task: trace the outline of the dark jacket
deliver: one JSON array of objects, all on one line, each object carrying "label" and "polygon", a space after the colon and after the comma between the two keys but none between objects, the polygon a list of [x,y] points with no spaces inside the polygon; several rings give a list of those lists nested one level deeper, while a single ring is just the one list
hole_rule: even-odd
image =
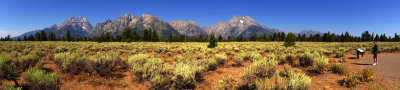
[{"label": "dark jacket", "polygon": [[378,44],[374,45],[373,49],[373,53],[379,53],[378,45],[376,45]]}]

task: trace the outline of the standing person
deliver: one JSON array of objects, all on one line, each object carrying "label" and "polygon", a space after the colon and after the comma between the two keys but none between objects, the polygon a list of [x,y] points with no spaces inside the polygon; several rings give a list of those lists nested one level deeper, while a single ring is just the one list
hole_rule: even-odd
[{"label": "standing person", "polygon": [[374,45],[373,50],[374,57],[372,58],[374,58],[374,62],[373,65],[377,65],[378,64],[378,60],[377,56],[379,51],[378,48],[377,41],[374,41]]}]

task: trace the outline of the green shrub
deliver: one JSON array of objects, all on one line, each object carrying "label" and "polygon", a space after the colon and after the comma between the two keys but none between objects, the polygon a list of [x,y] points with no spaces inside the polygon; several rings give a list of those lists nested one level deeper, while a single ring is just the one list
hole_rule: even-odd
[{"label": "green shrub", "polygon": [[32,68],[23,73],[22,76],[23,77],[26,84],[30,86],[29,88],[33,90],[43,89],[47,90],[54,89],[59,89],[60,85],[60,81],[57,73],[50,73],[52,74],[47,73],[43,70]]},{"label": "green shrub", "polygon": [[236,88],[238,86],[237,81],[237,79],[233,78],[235,77],[229,76],[227,77],[223,77],[221,81],[220,79],[218,82],[217,90],[235,90],[235,86]]},{"label": "green shrub", "polygon": [[348,73],[346,66],[341,64],[333,64],[330,69],[330,71],[334,71],[332,72],[337,73],[341,75],[344,75]]},{"label": "green shrub", "polygon": [[255,84],[255,83],[258,78],[253,72],[254,71],[253,68],[245,68],[245,70],[243,74],[242,74],[240,78],[241,78],[241,79],[244,84],[244,85],[248,85],[250,87]]},{"label": "green shrub", "polygon": [[0,53],[0,78],[6,77],[4,78],[8,79],[14,75],[15,66],[12,62],[11,59],[12,58],[7,55],[2,53],[1,55]]},{"label": "green shrub", "polygon": [[99,52],[93,55],[88,57],[88,61],[86,61],[86,67],[87,71],[92,72],[96,72],[101,76],[114,76],[110,73],[123,70],[127,68],[126,63],[126,62],[121,60],[118,53],[114,52],[110,52],[104,53]]},{"label": "green shrub", "polygon": [[18,66],[23,70],[28,69],[26,68],[33,67],[39,60],[39,56],[35,54],[27,54],[29,55],[24,55],[19,57],[17,61],[15,63],[16,66]]},{"label": "green shrub", "polygon": [[224,54],[216,54],[215,57],[216,62],[217,61],[219,65],[221,65],[225,64],[225,63],[227,60],[227,56]]},{"label": "green shrub", "polygon": [[208,67],[208,70],[216,70],[218,66],[218,63],[216,59],[214,58],[209,58],[207,63]]},{"label": "green shrub", "polygon": [[54,60],[56,64],[60,65],[63,71],[68,73],[75,74],[79,74],[80,72],[95,73],[95,72],[101,76],[114,76],[110,73],[117,71],[123,70],[127,68],[126,63],[127,62],[123,61],[119,58],[119,54],[116,52],[106,52],[108,53],[103,52],[99,52],[92,55],[91,56],[78,53],[58,53],[54,55]]},{"label": "green shrub", "polygon": [[253,63],[253,65],[249,67],[255,69],[253,73],[258,77],[270,77],[268,78],[272,77],[272,76],[275,72],[276,71],[276,67],[277,63],[276,60],[270,59],[262,59],[264,60],[259,60]]},{"label": "green shrub", "polygon": [[259,90],[273,90],[275,88],[274,84],[270,84],[269,81],[269,79],[267,78],[263,79],[258,79],[258,81],[256,83],[256,89]]},{"label": "green shrub", "polygon": [[175,68],[174,75],[172,78],[173,83],[172,86],[176,89],[194,89],[197,82],[195,82],[202,79],[204,73],[207,71],[207,67],[204,65],[198,62],[191,62],[189,63],[176,63],[174,64]]},{"label": "green shrub", "polygon": [[129,65],[134,64],[142,64],[146,62],[148,58],[149,60],[150,56],[151,55],[145,54],[135,54],[137,55],[133,55],[129,57],[128,57],[127,61],[128,59],[128,63]]},{"label": "green shrub", "polygon": [[336,54],[337,59],[338,58],[345,57],[345,52],[343,51],[337,51]]},{"label": "green shrub", "polygon": [[254,62],[252,66],[246,67],[244,73],[241,77],[242,81],[247,85],[252,86],[258,78],[262,78],[266,77],[269,78],[273,76],[276,70],[277,61],[273,59],[267,58],[266,58],[262,60],[256,60],[258,61]]},{"label": "green shrub", "polygon": [[249,61],[250,59],[253,63],[254,62],[258,60],[261,60],[262,58],[261,54],[255,52],[251,52],[253,53],[250,53],[248,57],[249,57]]},{"label": "green shrub", "polygon": [[368,82],[373,80],[373,74],[371,70],[372,69],[363,69],[361,70],[361,74],[360,81],[363,82]]},{"label": "green shrub", "polygon": [[[129,57],[128,61],[131,68],[131,70],[135,75],[139,77],[140,80],[149,80],[152,84],[151,88],[158,89],[167,89],[171,88],[172,81],[171,79],[174,73],[173,68],[165,66],[163,61],[158,58],[148,56],[143,54],[138,54],[140,55],[133,55]],[[140,58],[134,58],[136,57],[142,57]],[[145,57],[150,57],[148,58],[143,58]]]},{"label": "green shrub", "polygon": [[64,72],[74,74],[78,74],[82,71],[86,71],[86,70],[85,66],[87,65],[85,61],[87,61],[84,55],[83,54],[75,53],[58,53],[54,55],[54,62],[60,66],[63,71]]},{"label": "green shrub", "polygon": [[244,59],[245,55],[243,54],[235,54],[233,57],[234,62],[238,65],[241,66],[244,61]]},{"label": "green shrub", "polygon": [[286,86],[285,89],[290,90],[305,90],[309,88],[307,87],[311,85],[311,80],[312,82],[311,78],[300,72],[296,72],[295,70],[289,70],[287,80],[286,78],[287,82],[286,80],[287,85],[284,86]]},{"label": "green shrub", "polygon": [[313,59],[312,57],[313,61],[313,66],[315,70],[319,73],[323,73],[326,69],[326,67],[329,61],[327,57],[322,54],[318,53],[319,52],[314,52],[313,55]]},{"label": "green shrub", "polygon": [[305,67],[310,66],[312,66],[313,62],[313,58],[312,60],[313,54],[307,51],[302,54],[298,56],[299,61],[301,66]]},{"label": "green shrub", "polygon": [[343,79],[342,78],[341,85],[348,87],[354,87],[359,84],[360,84],[360,81],[358,76],[354,74],[348,74],[350,75],[346,75]]},{"label": "green shrub", "polygon": [[3,81],[1,85],[1,88],[0,89],[3,90],[22,90],[22,87],[15,87],[14,85],[10,84],[5,81]]},{"label": "green shrub", "polygon": [[286,60],[290,65],[295,66],[300,66],[300,62],[299,61],[294,54],[287,54],[286,56]]}]

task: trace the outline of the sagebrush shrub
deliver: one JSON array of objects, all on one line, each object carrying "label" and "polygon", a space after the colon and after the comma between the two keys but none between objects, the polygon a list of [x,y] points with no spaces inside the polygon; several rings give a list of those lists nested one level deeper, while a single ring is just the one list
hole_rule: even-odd
[{"label": "sagebrush shrub", "polygon": [[14,75],[15,65],[13,64],[10,56],[2,53],[1,55],[0,53],[0,78],[4,78],[2,77],[9,79],[9,77],[13,76]]},{"label": "sagebrush shrub", "polygon": [[126,62],[120,59],[119,54],[115,52],[113,52],[103,53],[99,52],[94,55],[88,57],[88,60],[86,64],[87,70],[88,71],[95,71],[101,76],[112,76],[112,74],[110,73],[126,69],[127,68],[126,63]]},{"label": "sagebrush shrub", "polygon": [[15,87],[14,85],[10,84],[5,81],[2,81],[1,88],[0,89],[3,90],[22,90],[22,87]]},{"label": "sagebrush shrub", "polygon": [[241,66],[244,61],[244,59],[245,55],[243,54],[234,54],[233,59],[236,64],[240,66],[240,64]]},{"label": "sagebrush shrub", "polygon": [[236,90],[234,89],[238,86],[237,81],[237,79],[231,76],[227,76],[229,77],[223,77],[222,80],[219,80],[218,83],[217,89],[220,90]]},{"label": "sagebrush shrub", "polygon": [[269,79],[267,78],[263,79],[258,79],[258,81],[257,81],[255,86],[257,87],[254,87],[258,90],[273,90],[275,88],[274,84],[270,84],[269,81]]},{"label": "sagebrush shrub", "polygon": [[304,53],[299,55],[298,58],[301,66],[305,67],[310,66],[312,66],[313,62],[312,55],[313,57],[312,53],[308,52],[304,52]]},{"label": "sagebrush shrub", "polygon": [[313,66],[315,70],[319,73],[323,73],[326,69],[326,67],[329,61],[327,57],[322,54],[318,53],[319,52],[314,52],[313,55],[313,59],[312,57],[313,61]]},{"label": "sagebrush shrub", "polygon": [[39,56],[35,54],[27,54],[29,55],[24,55],[19,57],[17,61],[15,63],[16,66],[20,66],[18,67],[21,68],[23,70],[28,69],[26,68],[33,67],[39,60]]},{"label": "sagebrush shrub", "polygon": [[194,89],[197,82],[199,80],[203,77],[203,75],[207,70],[206,66],[201,64],[201,63],[196,62],[192,62],[190,63],[176,63],[174,64],[175,68],[174,75],[172,78],[173,82],[173,87],[177,89]]},{"label": "sagebrush shrub", "polygon": [[254,62],[261,59],[262,58],[261,54],[254,52],[250,53],[249,52],[248,56],[247,56],[250,61]]},{"label": "sagebrush shrub", "polygon": [[276,70],[277,61],[273,59],[267,58],[262,59],[264,60],[258,60],[255,62],[254,62],[252,66],[246,67],[244,73],[241,77],[242,81],[246,84],[250,86],[252,86],[258,78],[265,78],[265,77],[269,78],[273,76]]},{"label": "sagebrush shrub", "polygon": [[336,54],[337,59],[338,58],[345,57],[345,52],[343,51],[337,51]]},{"label": "sagebrush shrub", "polygon": [[209,58],[207,62],[208,68],[208,70],[216,70],[218,66],[218,63],[216,59],[214,58]]},{"label": "sagebrush shrub", "polygon": [[361,74],[360,81],[363,82],[368,82],[373,80],[373,74],[371,70],[372,69],[363,69],[361,70]]},{"label": "sagebrush shrub", "polygon": [[333,64],[330,69],[332,71],[335,73],[337,73],[341,75],[343,75],[347,74],[347,69],[345,65],[339,64]]},{"label": "sagebrush shrub", "polygon": [[305,90],[309,88],[307,87],[311,85],[311,80],[312,82],[311,78],[300,72],[298,72],[294,70],[289,70],[288,72],[288,76],[286,80],[287,85],[284,86],[286,86],[285,89],[290,90]]},{"label": "sagebrush shrub", "polygon": [[88,61],[84,58],[86,57],[82,54],[76,53],[69,52],[71,53],[58,53],[54,55],[54,62],[60,66],[61,66],[61,67],[63,71],[64,72],[73,74],[77,74],[82,71],[84,71],[86,70],[85,65],[86,67],[85,61]]},{"label": "sagebrush shrub", "polygon": [[227,60],[227,56],[224,54],[219,54],[215,55],[215,58],[219,65],[221,65],[225,64],[225,63]]},{"label": "sagebrush shrub", "polygon": [[58,53],[54,55],[54,60],[56,64],[60,65],[63,71],[69,73],[74,74],[78,74],[81,72],[93,73],[95,72],[101,76],[112,76],[111,73],[116,71],[123,70],[127,68],[126,62],[122,60],[119,58],[119,54],[115,52],[110,52],[104,53],[106,52],[100,52],[96,53],[93,55],[85,55],[81,53],[76,53],[70,52],[72,53]]},{"label": "sagebrush shrub", "polygon": [[346,75],[343,79],[342,78],[341,85],[348,87],[354,87],[359,84],[360,84],[360,81],[358,76],[354,74],[348,74],[350,75]]},{"label": "sagebrush shrub", "polygon": [[286,60],[290,65],[295,66],[299,66],[300,64],[299,60],[298,60],[294,54],[287,54],[286,56]]},{"label": "sagebrush shrub", "polygon": [[30,86],[29,89],[36,90],[41,89],[50,90],[59,89],[60,85],[60,81],[56,72],[54,73],[47,73],[43,70],[38,69],[34,68],[32,68],[23,73],[22,76],[23,77],[26,84]]}]

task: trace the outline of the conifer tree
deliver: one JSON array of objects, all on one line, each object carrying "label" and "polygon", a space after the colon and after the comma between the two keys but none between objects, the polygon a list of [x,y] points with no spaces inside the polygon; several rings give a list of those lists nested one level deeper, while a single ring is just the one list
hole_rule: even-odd
[{"label": "conifer tree", "polygon": [[210,37],[210,44],[209,42],[208,48],[213,48],[217,46],[217,40],[214,33],[212,33]]}]

